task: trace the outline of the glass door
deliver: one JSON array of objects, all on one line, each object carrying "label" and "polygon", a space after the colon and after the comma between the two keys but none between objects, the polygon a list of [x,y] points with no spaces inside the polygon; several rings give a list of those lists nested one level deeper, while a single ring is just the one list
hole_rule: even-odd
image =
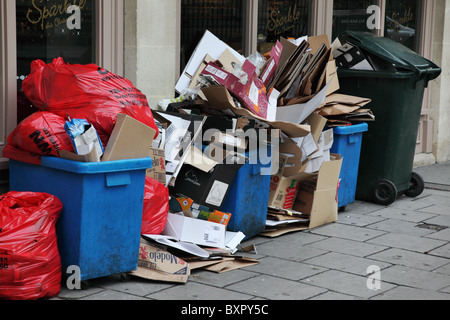
[{"label": "glass door", "polygon": [[16,29],[17,51],[17,89],[18,93],[17,112],[17,122],[20,122],[36,110],[22,92],[22,82],[30,72],[30,66],[32,61],[39,59],[47,63],[52,62],[54,58],[62,57],[65,62],[72,64],[84,64],[95,63],[96,55],[96,0],[75,0],[71,1],[49,0],[16,0]]}]

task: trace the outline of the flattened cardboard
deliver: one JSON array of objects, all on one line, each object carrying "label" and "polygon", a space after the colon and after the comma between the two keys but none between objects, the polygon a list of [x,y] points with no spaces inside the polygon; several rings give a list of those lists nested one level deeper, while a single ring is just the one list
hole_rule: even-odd
[{"label": "flattened cardboard", "polygon": [[59,153],[60,158],[79,162],[97,162],[98,160],[98,155],[96,150],[92,148],[91,152],[85,155],[78,155],[74,153],[70,152],[66,150],[61,150]]},{"label": "flattened cardboard", "polygon": [[334,155],[334,160],[326,162],[324,162],[318,173],[303,180],[300,185],[296,200],[293,207],[294,210],[310,215],[310,222],[308,228],[311,229],[326,224],[337,221],[338,213],[337,192],[338,184],[342,163],[342,159],[340,155]]},{"label": "flattened cardboard", "polygon": [[207,53],[213,60],[218,60],[225,50],[229,50],[242,64],[246,58],[241,55],[235,50],[218,38],[212,33],[208,30],[206,30],[202,38],[199,42],[196,48],[190,58],[182,74],[175,87],[175,90],[179,93],[188,88],[195,73],[197,71]]},{"label": "flattened cardboard", "polygon": [[305,214],[309,218],[309,222],[295,224],[291,224],[263,231],[260,235],[268,237],[276,237],[287,233],[308,230],[337,221],[338,217],[338,201],[337,203],[338,182],[343,161],[341,155],[332,155],[332,161],[324,162],[318,173],[314,174],[310,174],[304,173],[297,178],[301,181],[299,190],[292,210]]},{"label": "flattened cardboard", "polygon": [[138,266],[137,270],[131,272],[131,275],[146,279],[160,281],[180,283],[187,283],[190,273],[190,269],[188,263],[165,250],[161,247],[144,239],[141,238],[139,253]]},{"label": "flattened cardboard", "polygon": [[102,159],[103,162],[108,161],[112,161],[128,159],[146,158],[151,147],[156,133],[154,129],[127,115],[123,114],[118,114],[117,121],[108,143],[105,149]]},{"label": "flattened cardboard", "polygon": [[152,168],[146,170],[146,176],[151,178],[165,185],[166,183],[165,157],[165,153],[164,149],[160,149],[151,147],[149,153],[148,157],[152,158]]},{"label": "flattened cardboard", "polygon": [[267,123],[272,127],[280,130],[290,137],[303,137],[310,133],[310,126],[297,124],[287,121],[269,121],[257,116],[246,109],[237,107],[225,86],[209,86],[211,87],[201,89],[207,99],[209,106],[218,110],[229,110],[238,116],[252,118]]},{"label": "flattened cardboard", "polygon": [[247,82],[243,84],[242,80],[233,74],[221,68],[215,63],[209,63],[202,73],[204,75],[212,76],[218,84],[223,85],[247,108],[253,113],[267,120],[267,114],[269,106],[267,96],[264,90],[264,86],[261,80],[256,75],[256,67],[249,61],[246,59],[242,66],[242,70],[247,76]]}]

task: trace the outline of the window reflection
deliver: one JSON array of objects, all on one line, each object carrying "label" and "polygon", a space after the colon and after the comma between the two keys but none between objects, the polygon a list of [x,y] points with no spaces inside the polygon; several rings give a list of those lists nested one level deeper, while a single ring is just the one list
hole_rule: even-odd
[{"label": "window reflection", "polygon": [[334,39],[349,30],[354,31],[360,31],[375,32],[376,28],[369,28],[367,22],[373,14],[372,12],[367,13],[369,7],[377,4],[377,0],[334,0],[333,13],[333,34],[332,38]]},{"label": "window reflection", "polygon": [[206,30],[208,30],[241,54],[246,54],[243,52],[245,37],[245,24],[244,22],[246,1],[242,0],[181,0],[181,69],[183,71],[197,45],[200,41]]},{"label": "window reflection", "polygon": [[[38,58],[49,64],[54,58],[61,57],[67,62],[73,64],[87,64],[95,62],[95,0],[73,0],[69,1],[51,0],[16,0],[16,7],[17,56],[18,123],[36,110],[21,91],[23,81],[30,71],[31,62]],[[76,5],[72,9],[67,12],[70,5]]]},{"label": "window reflection", "polygon": [[416,31],[419,24],[420,15],[420,11],[421,0],[403,0],[401,1],[387,1],[386,6],[385,36],[405,45],[411,49],[416,51],[418,50],[417,33]]},{"label": "window reflection", "polygon": [[258,10],[258,51],[263,54],[269,51],[281,37],[288,38],[296,38],[309,35],[311,14],[311,0],[301,0],[289,1],[285,0],[277,1],[260,0]]}]

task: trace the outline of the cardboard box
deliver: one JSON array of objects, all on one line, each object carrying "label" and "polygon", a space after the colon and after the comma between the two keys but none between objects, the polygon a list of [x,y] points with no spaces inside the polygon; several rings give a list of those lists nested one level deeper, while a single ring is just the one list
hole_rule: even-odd
[{"label": "cardboard box", "polygon": [[242,71],[247,77],[247,81],[245,82],[233,74],[219,67],[215,62],[209,63],[202,73],[204,75],[212,76],[219,85],[223,85],[248,109],[260,117],[267,119],[269,105],[264,85],[260,79],[256,75],[256,68],[250,61],[246,60],[242,66]]},{"label": "cardboard box", "polygon": [[235,103],[232,97],[225,86],[211,86],[201,90],[205,96],[210,107],[218,110],[231,112],[237,116],[250,118],[265,122],[270,126],[283,132],[290,137],[303,137],[310,133],[310,125],[302,125],[288,121],[269,121],[266,119],[259,117],[245,108],[239,108]]},{"label": "cardboard box", "polygon": [[337,221],[338,217],[338,203],[337,199],[339,178],[342,165],[342,159],[340,155],[331,155],[332,161],[324,162],[318,173],[312,174],[304,174],[298,177],[300,184],[298,192],[294,203],[293,210],[304,215],[307,219],[303,222],[294,224],[280,225],[279,227],[265,230],[261,235],[269,237],[276,237],[287,233],[312,229],[317,227]]},{"label": "cardboard box", "polygon": [[152,160],[152,168],[148,169],[146,172],[146,176],[151,178],[165,185],[166,185],[166,181],[165,158],[165,153],[164,149],[152,148],[151,147],[148,156],[153,159]]},{"label": "cardboard box", "polygon": [[102,161],[114,161],[119,160],[144,158],[148,157],[148,153],[152,145],[153,140],[156,134],[156,130],[129,116],[124,114],[118,114],[117,121],[108,143],[103,154]]},{"label": "cardboard box", "polygon": [[193,53],[190,58],[182,74],[175,87],[175,90],[179,93],[188,88],[191,82],[192,78],[195,74],[198,69],[203,62],[207,53],[213,60],[218,60],[224,52],[225,50],[229,50],[232,55],[242,63],[245,61],[245,57],[241,55],[235,50],[218,38],[212,33],[208,30],[206,30],[202,38],[199,42]]},{"label": "cardboard box", "polygon": [[197,203],[205,206],[211,209],[220,211],[233,182],[237,171],[245,164],[248,159],[241,155],[233,152],[227,153],[225,157],[218,157],[221,155],[216,155],[216,159],[212,159],[204,155],[203,152],[195,147],[191,147],[191,152],[180,171],[174,186],[170,188],[171,194],[180,195],[193,199]]},{"label": "cardboard box", "polygon": [[190,274],[190,269],[188,263],[181,259],[175,256],[156,244],[141,238],[139,251],[138,266],[137,270],[131,272],[131,275],[150,280],[171,282],[180,283],[186,283]]},{"label": "cardboard box", "polygon": [[269,207],[272,207],[286,209],[292,209],[292,208],[298,189],[299,182],[295,179],[287,178],[283,176],[283,175],[288,157],[289,156],[281,154],[279,162],[279,168],[277,173],[271,177],[269,197]]},{"label": "cardboard box", "polygon": [[311,229],[329,223],[337,221],[338,209],[337,194],[340,174],[343,161],[341,155],[332,155],[332,160],[324,162],[317,174],[310,175],[306,175],[301,180],[298,193],[293,208],[295,210],[301,212],[310,216],[310,222],[308,228]]},{"label": "cardboard box", "polygon": [[199,245],[210,247],[216,247],[225,249],[225,238],[226,226],[221,224],[187,217],[180,215],[169,213],[166,226],[162,234],[170,236],[180,241],[193,243]]}]

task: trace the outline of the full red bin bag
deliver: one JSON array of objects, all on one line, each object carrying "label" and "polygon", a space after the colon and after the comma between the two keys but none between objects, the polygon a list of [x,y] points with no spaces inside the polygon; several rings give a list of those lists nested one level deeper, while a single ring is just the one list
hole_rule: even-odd
[{"label": "full red bin bag", "polygon": [[161,183],[151,178],[147,177],[145,186],[143,216],[142,221],[141,234],[154,235],[158,235],[162,233],[166,225],[168,217],[169,207],[169,190]]},{"label": "full red bin bag", "polygon": [[66,132],[64,127],[65,123],[65,118],[49,112],[36,112],[22,121],[8,137],[7,140],[7,144],[17,149],[43,156],[52,156],[59,157],[59,152],[63,149],[74,153],[74,149],[69,137]]},{"label": "full red bin bag", "polygon": [[95,127],[102,141],[106,145],[114,127],[119,113],[125,113],[131,116],[156,130],[158,135],[158,130],[148,103],[146,96],[127,79],[103,69],[94,64],[82,65],[65,63],[62,58],[58,58],[47,64],[41,60],[32,61],[30,74],[23,82],[22,89],[29,100],[42,111],[49,111],[64,117],[68,116],[72,118],[85,119]]},{"label": "full red bin bag", "polygon": [[57,245],[57,239],[55,225],[63,207],[61,201],[54,196],[44,193],[16,192],[12,191],[0,196],[0,299],[17,300],[35,300],[54,296],[59,293],[61,286],[61,261]]}]

